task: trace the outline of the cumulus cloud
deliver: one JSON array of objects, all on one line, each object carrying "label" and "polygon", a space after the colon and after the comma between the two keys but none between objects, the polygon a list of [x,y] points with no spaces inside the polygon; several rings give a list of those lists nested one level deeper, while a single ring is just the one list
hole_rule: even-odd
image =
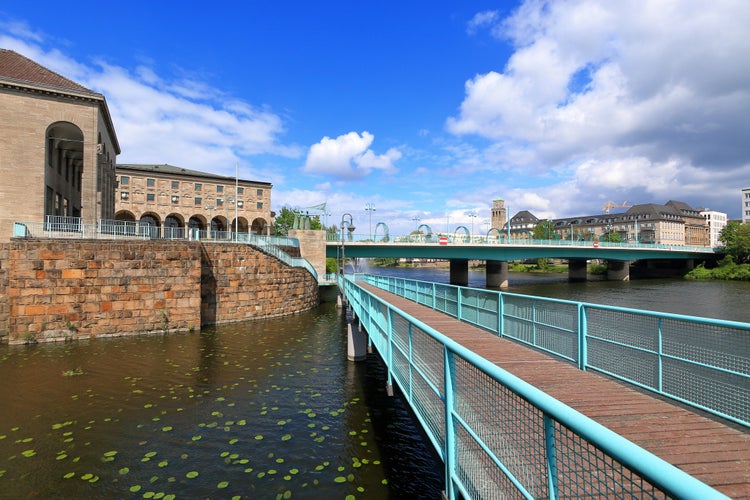
[{"label": "cumulus cloud", "polygon": [[559,1],[527,0],[509,17],[504,19],[481,12],[468,22],[468,30],[485,27],[498,37],[511,42],[513,51],[504,67],[471,77],[465,84],[465,95],[458,114],[446,120],[447,130],[458,136],[477,136],[488,140],[498,161],[518,162],[518,167],[554,170],[564,167],[581,191],[596,182],[600,190],[637,190],[675,196],[690,192],[680,171],[688,171],[692,174],[745,171],[750,163],[750,60],[750,39],[745,32],[750,23],[750,8],[741,0],[643,2],[639,0],[583,0]]},{"label": "cumulus cloud", "polygon": [[356,132],[352,132],[339,136],[334,139],[326,136],[319,142],[311,146],[308,152],[304,167],[304,171],[311,173],[332,175],[342,179],[354,179],[367,176],[374,169],[390,172],[396,171],[394,164],[402,155],[398,149],[392,148],[381,155],[374,153],[370,147],[374,140],[374,135],[364,130],[361,135]]}]

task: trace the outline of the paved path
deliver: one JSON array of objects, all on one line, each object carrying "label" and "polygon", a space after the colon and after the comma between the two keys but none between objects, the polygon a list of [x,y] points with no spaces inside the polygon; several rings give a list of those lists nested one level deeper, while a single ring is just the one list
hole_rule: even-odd
[{"label": "paved path", "polygon": [[750,499],[750,431],[737,425],[724,423],[715,418],[702,415],[650,393],[644,393],[622,383],[591,372],[581,371],[571,363],[495,335],[437,311],[364,283],[357,284],[485,358],[615,432],[734,499]]}]

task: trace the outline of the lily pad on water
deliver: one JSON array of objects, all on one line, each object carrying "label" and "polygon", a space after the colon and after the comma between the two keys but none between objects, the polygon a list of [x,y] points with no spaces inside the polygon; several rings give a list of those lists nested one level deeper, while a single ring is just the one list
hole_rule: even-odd
[{"label": "lily pad on water", "polygon": [[186,472],[186,477],[190,479],[197,477],[200,474],[196,471],[191,471],[187,473]]}]

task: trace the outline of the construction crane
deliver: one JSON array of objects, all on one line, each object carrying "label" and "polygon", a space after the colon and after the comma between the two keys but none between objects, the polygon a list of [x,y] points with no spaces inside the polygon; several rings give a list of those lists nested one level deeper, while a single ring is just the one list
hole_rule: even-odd
[{"label": "construction crane", "polygon": [[623,201],[623,203],[619,205],[615,204],[615,202],[611,200],[609,200],[606,205],[603,206],[602,209],[605,213],[605,214],[609,214],[611,209],[614,208],[629,208],[633,206],[627,204],[627,200]]}]

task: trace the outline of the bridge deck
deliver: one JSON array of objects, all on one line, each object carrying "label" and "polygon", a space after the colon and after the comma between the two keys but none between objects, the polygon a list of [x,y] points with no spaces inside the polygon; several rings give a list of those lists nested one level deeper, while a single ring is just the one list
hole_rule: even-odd
[{"label": "bridge deck", "polygon": [[662,399],[651,393],[644,393],[622,383],[594,373],[581,371],[571,363],[495,335],[444,314],[364,283],[357,283],[363,287],[476,353],[670,463],[732,498],[750,498],[750,431],[692,411],[674,402]]}]

